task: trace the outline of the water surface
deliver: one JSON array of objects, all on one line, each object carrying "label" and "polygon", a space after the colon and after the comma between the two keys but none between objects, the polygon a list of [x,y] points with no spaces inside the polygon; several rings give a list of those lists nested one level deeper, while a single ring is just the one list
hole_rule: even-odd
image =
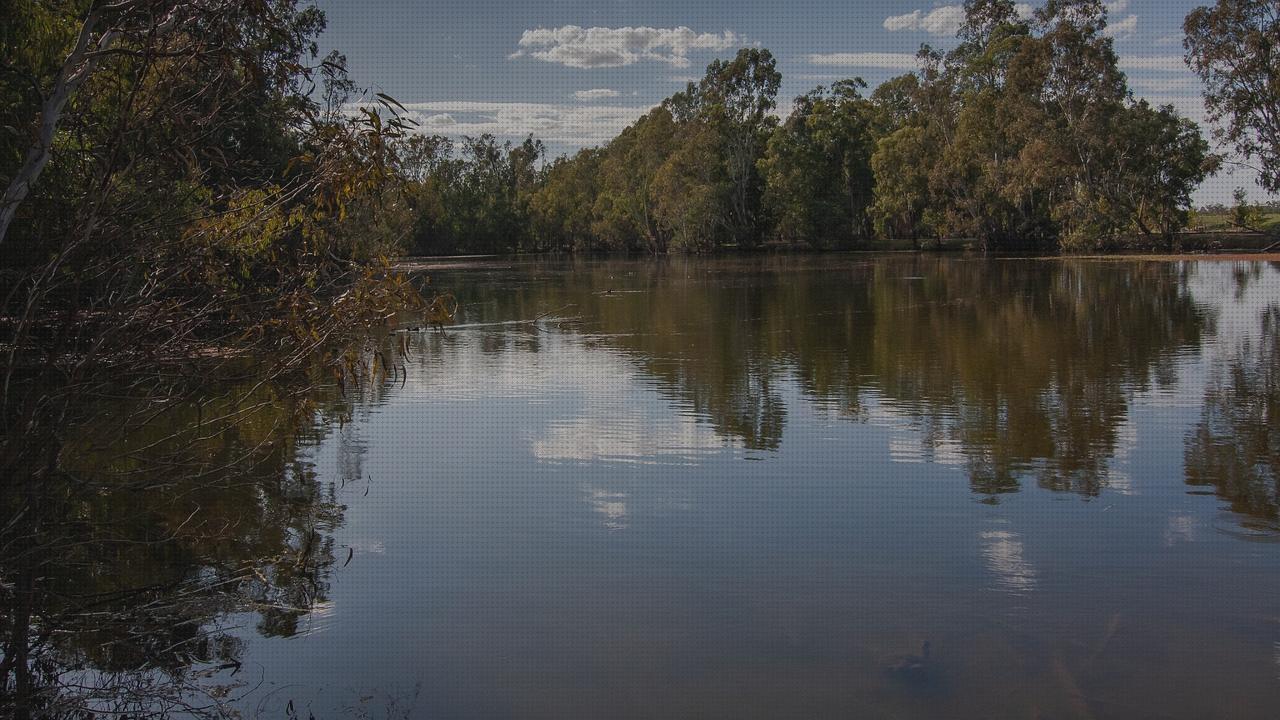
[{"label": "water surface", "polygon": [[1280,697],[1280,266],[1236,261],[1053,260],[836,255],[665,260],[473,261],[423,271],[461,301],[457,324],[439,331],[406,318],[389,344],[406,348],[402,367],[355,398],[341,423],[328,418],[291,461],[336,508],[317,532],[325,544],[322,590],[289,602],[303,608],[275,626],[248,612],[227,622],[238,642],[237,704],[247,715],[385,713],[434,718],[1275,718]]}]

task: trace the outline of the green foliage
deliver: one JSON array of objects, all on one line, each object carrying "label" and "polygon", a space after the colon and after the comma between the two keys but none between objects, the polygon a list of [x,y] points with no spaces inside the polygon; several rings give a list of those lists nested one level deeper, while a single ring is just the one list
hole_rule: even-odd
[{"label": "green foliage", "polygon": [[1216,4],[1197,8],[1188,15],[1184,24],[1187,61],[1206,86],[1205,99],[1211,122],[1226,124],[1221,138],[1232,144],[1240,155],[1257,163],[1261,186],[1273,192],[1280,191],[1280,5],[1273,0],[1217,0]]},{"label": "green foliage", "polygon": [[1243,188],[1237,188],[1233,194],[1234,203],[1230,215],[1230,224],[1237,228],[1248,230],[1257,229],[1263,225],[1264,217],[1261,208],[1248,202],[1247,191]]},{"label": "green foliage", "polygon": [[397,149],[402,180],[416,214],[416,223],[406,248],[418,254],[501,253],[548,248],[540,247],[530,225],[528,204],[533,194],[542,184],[544,172],[537,167],[545,151],[541,143],[530,138],[518,145],[499,143],[493,136],[485,135],[478,138],[466,138],[458,149],[446,138],[417,136],[399,144]]},{"label": "green foliage", "polygon": [[[622,134],[592,161],[560,170],[578,197],[589,191],[591,169],[597,167],[592,227],[597,243],[582,241],[583,218],[564,222],[574,239],[560,247],[699,251],[724,246],[751,247],[764,240],[783,245],[824,248],[873,246],[878,238],[969,238],[985,249],[1092,249],[1105,246],[1166,243],[1186,224],[1190,193],[1218,164],[1194,125],[1167,109],[1133,101],[1106,30],[1106,8],[1096,0],[1054,0],[1027,20],[1010,0],[968,0],[957,49],[944,54],[926,46],[920,52],[921,71],[889,80],[865,99],[861,80],[851,79],[798,97],[790,115],[779,125],[768,119],[777,80],[771,56],[759,51],[743,51],[731,62],[713,62],[702,81],[693,83]],[[547,215],[570,218],[563,208]]]},{"label": "green foliage", "polygon": [[798,99],[791,115],[772,135],[760,167],[766,181],[764,203],[772,217],[774,239],[790,244],[810,243],[822,248],[847,247],[868,242],[872,233],[869,209],[874,197],[874,182],[871,159],[875,146],[873,134],[873,105],[860,94],[865,85],[860,79],[838,82],[829,92],[822,88]]},{"label": "green foliage", "polygon": [[[545,175],[544,185],[534,192],[530,222],[541,248],[646,252],[701,252],[724,246],[753,247],[764,237],[766,228],[761,212],[765,183],[758,165],[776,121],[771,115],[781,78],[772,55],[764,49],[741,49],[733,60],[713,62],[702,81],[691,84],[625,130],[605,147],[556,164]],[[581,211],[570,211],[555,194],[561,191],[583,200],[592,195],[589,220]]]},{"label": "green foliage", "polygon": [[[800,96],[783,122],[771,115],[780,78],[768,51],[744,48],[732,59],[713,62],[702,79],[687,86],[601,148],[552,163],[523,202],[507,190],[484,189],[508,198],[499,205],[529,212],[504,245],[492,244],[487,214],[468,215],[467,229],[436,250],[619,250],[635,252],[695,252],[769,244],[821,248],[874,247],[879,239],[963,238],[989,250],[1056,249],[1083,251],[1111,247],[1167,247],[1187,222],[1191,192],[1220,165],[1195,125],[1169,109],[1133,100],[1106,29],[1106,8],[1100,0],[1051,0],[1028,20],[1011,0],[967,0],[957,48],[945,54],[925,45],[919,53],[920,70],[885,82],[866,98],[862,81],[854,78]],[[470,170],[436,183],[447,194],[450,183],[467,187]],[[470,200],[458,199],[432,206],[467,207]]]},{"label": "green foliage", "polygon": [[[292,635],[301,612],[324,597],[323,568],[333,560],[317,531],[339,508],[309,479],[287,466],[298,430],[311,424],[313,413],[296,402],[298,388],[313,380],[298,368],[319,366],[343,381],[342,341],[385,320],[391,310],[420,309],[438,321],[449,309],[424,307],[417,290],[388,269],[383,257],[397,250],[412,222],[395,151],[411,126],[397,102],[381,94],[354,117],[347,112],[353,89],[340,54],[319,59],[315,39],[325,25],[322,13],[293,0],[0,2],[0,243],[0,343],[5,347],[0,409],[0,546],[8,548],[0,570],[0,715],[7,717],[87,717],[114,707],[124,714],[154,715],[147,703],[182,707],[186,691],[141,692],[150,683],[181,678],[193,660],[235,662],[236,641],[213,628],[217,615],[260,609],[264,634]],[[225,395],[208,396],[207,382],[224,370],[232,376]],[[106,555],[87,551],[107,535],[113,543]],[[209,556],[193,554],[207,542],[217,549]],[[68,633],[50,644],[47,627]]]}]

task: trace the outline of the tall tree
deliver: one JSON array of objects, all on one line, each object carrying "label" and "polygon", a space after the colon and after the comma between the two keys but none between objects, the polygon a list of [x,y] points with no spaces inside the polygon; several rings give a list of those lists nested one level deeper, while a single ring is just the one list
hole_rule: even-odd
[{"label": "tall tree", "polygon": [[[726,204],[720,220],[731,242],[746,247],[756,244],[761,236],[758,218],[759,199],[763,189],[757,165],[775,121],[770,113],[776,106],[776,96],[782,80],[774,58],[768,50],[744,47],[731,61],[717,60],[710,65],[703,79],[668,101],[667,105],[678,122],[684,125],[694,123],[708,126],[714,131],[717,151],[728,188],[725,193]],[[709,142],[712,138],[698,130],[689,135],[699,143]]]},{"label": "tall tree", "polygon": [[1255,162],[1260,184],[1269,191],[1280,192],[1280,3],[1275,0],[1218,0],[1215,5],[1198,7],[1189,14],[1184,22],[1186,59],[1205,84],[1205,101],[1211,121],[1226,123],[1221,135],[1246,159]]},{"label": "tall tree", "polygon": [[868,210],[874,199],[874,179],[870,162],[874,149],[872,104],[860,94],[866,86],[859,78],[836,83],[830,91],[820,88],[797,99],[793,112],[772,134],[760,165],[766,184],[763,202],[772,216],[774,234],[781,240],[793,243],[807,243],[820,247],[847,246],[870,239],[872,231]]}]

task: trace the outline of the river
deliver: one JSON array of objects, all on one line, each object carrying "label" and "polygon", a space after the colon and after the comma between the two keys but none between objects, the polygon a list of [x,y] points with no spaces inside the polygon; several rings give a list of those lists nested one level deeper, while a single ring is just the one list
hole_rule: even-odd
[{"label": "river", "polygon": [[[188,547],[189,556],[263,557],[306,545],[302,585],[249,606],[206,607],[196,626],[216,629],[219,646],[167,667],[249,717],[612,718],[1275,718],[1280,692],[1280,264],[1235,260],[1047,259],[896,255],[817,255],[635,260],[447,260],[418,270],[421,281],[455,293],[461,309],[450,327],[424,327],[408,315],[392,328],[390,372],[300,411],[309,424],[244,481],[206,492],[200,508],[232,518],[244,546]],[[207,572],[208,560],[183,561],[159,551],[130,563],[137,575]],[[166,524],[185,518],[188,505],[176,503]],[[263,572],[279,586],[285,564]]]}]

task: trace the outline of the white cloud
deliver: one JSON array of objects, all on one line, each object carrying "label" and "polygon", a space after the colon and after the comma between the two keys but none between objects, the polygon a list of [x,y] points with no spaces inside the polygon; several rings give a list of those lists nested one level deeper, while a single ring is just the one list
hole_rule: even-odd
[{"label": "white cloud", "polygon": [[[939,6],[927,11],[919,9],[905,14],[887,17],[883,22],[883,27],[890,32],[907,31],[925,32],[935,36],[952,37],[956,35],[965,20],[965,13],[962,4]],[[1024,20],[1030,19],[1034,10],[1029,3],[1019,3],[1014,6],[1018,16]]]},{"label": "white cloud", "polygon": [[919,66],[918,59],[914,53],[887,53],[863,52],[855,53],[812,54],[807,57],[808,62],[814,65],[824,66],[855,67],[900,70],[916,70]]},{"label": "white cloud", "polygon": [[745,39],[730,30],[719,33],[698,33],[687,27],[667,28],[635,27],[609,28],[599,27],[585,28],[570,25],[557,28],[542,28],[524,31],[519,41],[519,50],[511,55],[510,59],[526,57],[577,68],[603,68],[627,66],[643,61],[661,62],[676,67],[688,67],[690,62],[687,56],[693,51],[721,51],[742,43]]},{"label": "white cloud", "polygon": [[1121,39],[1133,36],[1137,30],[1139,19],[1137,15],[1132,14],[1121,20],[1113,22],[1109,22],[1105,32],[1107,36]]},{"label": "white cloud", "polygon": [[579,100],[584,102],[588,102],[619,97],[621,93],[612,89],[599,88],[601,89],[581,90],[574,92],[574,97]]},{"label": "white cloud", "polygon": [[441,128],[455,125],[456,121],[453,116],[447,113],[423,116],[418,121],[421,126],[431,128]]},{"label": "white cloud", "polygon": [[982,544],[981,550],[989,570],[995,575],[997,589],[1014,594],[1023,594],[1035,589],[1037,581],[1037,570],[1026,558],[1024,544],[1017,534],[1007,531],[990,531],[979,533]]},{"label": "white cloud", "polygon": [[883,27],[890,32],[919,29],[922,16],[922,10],[916,10],[911,13],[887,17],[883,22]]},{"label": "white cloud", "polygon": [[962,25],[965,17],[963,7],[958,5],[944,5],[928,11],[918,10],[906,14],[888,17],[883,22],[884,28],[892,32],[899,31],[920,31],[939,36],[954,36]]},{"label": "white cloud", "polygon": [[652,106],[630,106],[458,101],[438,101],[434,102],[407,103],[406,107],[420,124],[422,132],[458,136],[478,136],[486,133],[505,138],[521,138],[531,133],[544,141],[585,146],[603,143],[611,139],[650,110]]},{"label": "white cloud", "polygon": [[1109,14],[1115,14],[1123,12],[1127,10],[1130,4],[1129,0],[1115,0],[1104,4]]}]

